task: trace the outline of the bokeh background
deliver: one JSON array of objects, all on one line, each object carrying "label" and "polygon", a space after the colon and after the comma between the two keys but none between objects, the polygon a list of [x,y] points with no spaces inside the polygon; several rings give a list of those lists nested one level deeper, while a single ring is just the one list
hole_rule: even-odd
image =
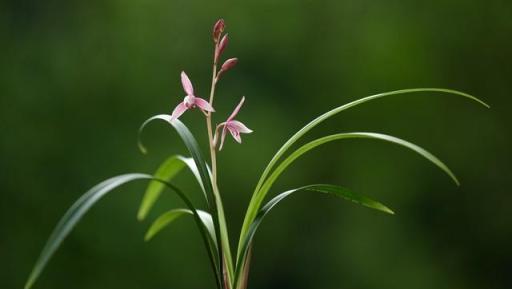
[{"label": "bokeh background", "polygon": [[[169,1],[36,1],[0,1],[0,288],[21,288],[54,225],[74,200],[97,182],[123,172],[153,172],[162,160],[173,153],[187,153],[175,133],[163,124],[153,124],[144,136],[151,153],[143,156],[136,148],[136,131],[141,122],[153,114],[168,113],[184,97],[179,80],[180,70],[186,70],[200,95],[208,95],[212,49],[211,26],[219,16],[226,19],[231,40],[225,55],[239,57],[241,63],[223,78],[217,94],[217,121],[221,121],[245,94],[248,101],[238,117],[256,132],[245,137],[243,146],[230,141],[220,155],[220,184],[225,200],[232,239],[235,243],[249,197],[262,169],[281,144],[308,121],[331,108],[373,93],[412,87],[449,87],[474,94],[492,105],[490,110],[459,97],[432,93],[397,96],[368,103],[338,115],[314,130],[306,139],[343,131],[373,131],[391,134],[418,143],[444,160],[456,173],[463,184],[457,188],[448,177],[414,153],[392,145],[373,141],[353,140],[326,145],[300,159],[276,184],[273,194],[292,187],[318,182],[340,184],[384,202],[398,213],[390,216],[322,195],[304,193],[285,201],[268,216],[257,236],[249,288],[381,288],[512,288],[511,144],[512,2],[503,0],[475,1],[447,0],[419,1],[290,1],[201,1],[191,0]],[[170,194],[163,197],[147,221],[139,224],[135,217],[145,184],[130,184],[109,195],[87,215],[57,253],[34,288],[124,288],[214,288],[206,254],[191,220],[183,219],[147,244],[142,238],[151,220],[167,209],[183,205]],[[198,111],[182,117],[205,145],[204,122]],[[201,205],[199,190],[187,172],[175,181]]]}]

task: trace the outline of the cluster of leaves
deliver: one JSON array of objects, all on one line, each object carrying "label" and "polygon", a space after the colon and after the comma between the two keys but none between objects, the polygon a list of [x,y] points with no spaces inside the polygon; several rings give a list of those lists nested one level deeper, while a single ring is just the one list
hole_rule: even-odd
[{"label": "cluster of leaves", "polygon": [[[165,160],[153,175],[136,173],[126,174],[111,178],[95,186],[87,192],[71,206],[59,222],[47,241],[26,284],[26,289],[30,288],[39,276],[51,257],[71,231],[92,206],[108,193],[126,183],[138,180],[150,181],[147,188],[138,213],[138,219],[143,220],[166,188],[178,195],[186,208],[175,208],[163,214],[154,221],[145,235],[145,240],[150,240],[159,232],[178,218],[188,215],[193,217],[205,245],[218,288],[231,288],[242,289],[246,288],[253,239],[259,226],[267,214],[281,201],[298,192],[306,191],[324,193],[393,215],[393,210],[380,203],[341,186],[328,184],[314,184],[288,190],[280,194],[263,204],[273,185],[278,178],[293,162],[306,153],[328,142],[354,138],[379,140],[402,146],[417,153],[431,162],[451,177],[455,183],[460,184],[452,171],[439,159],[424,149],[414,144],[393,136],[371,132],[353,132],[332,134],[309,142],[293,150],[294,145],[309,131],[329,118],[343,111],[361,104],[384,97],[419,92],[432,92],[452,94],[467,98],[488,107],[484,102],[466,93],[447,89],[433,88],[416,88],[383,93],[366,97],[335,108],[317,117],[289,138],[273,157],[264,170],[253,192],[252,197],[247,209],[240,235],[235,259],[231,254],[220,196],[210,168],[193,134],[181,121],[172,115],[162,114],[154,116],[145,121],[139,130],[139,146],[142,152],[147,151],[140,141],[141,133],[150,122],[157,120],[165,121],[176,131],[188,150],[190,157],[174,155]],[[185,167],[193,174],[204,196],[206,208],[201,210],[191,201],[188,195],[170,183]]]}]

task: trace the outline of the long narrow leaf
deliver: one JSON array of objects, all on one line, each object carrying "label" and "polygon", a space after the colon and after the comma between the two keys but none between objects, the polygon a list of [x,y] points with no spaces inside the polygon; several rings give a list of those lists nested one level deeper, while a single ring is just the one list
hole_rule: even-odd
[{"label": "long narrow leaf", "polygon": [[192,134],[184,124],[178,119],[171,121],[171,115],[161,114],[160,115],[156,115],[148,119],[143,123],[139,129],[138,138],[138,145],[140,149],[143,153],[147,153],[147,150],[143,144],[141,140],[141,135],[146,126],[151,122],[155,120],[162,120],[170,124],[177,132],[187,148],[193,159],[195,163],[201,179],[205,190],[208,194],[208,198],[212,200],[214,199],[214,195],[208,169],[205,161],[203,157],[198,144]]},{"label": "long narrow leaf", "polygon": [[243,266],[239,266],[245,263],[245,259],[248,255],[252,241],[257,230],[264,218],[270,211],[275,206],[284,199],[297,192],[304,191],[310,191],[324,193],[339,197],[344,199],[366,207],[380,211],[385,213],[394,214],[393,211],[381,203],[359,194],[351,191],[343,187],[329,184],[316,184],[314,185],[310,185],[286,191],[276,196],[261,208],[250,226],[247,234],[242,243],[242,253],[238,256],[237,263],[236,281],[239,281],[242,276],[240,276],[243,272]]},{"label": "long narrow leaf", "polygon": [[[155,120],[162,120],[168,123],[177,131],[195,162],[197,167],[209,199],[210,211],[213,216],[217,216],[214,220],[215,228],[217,239],[217,243],[222,245],[218,249],[220,256],[224,256],[227,263],[228,273],[228,277],[230,280],[234,272],[228,233],[221,199],[220,195],[215,188],[213,188],[207,164],[202,156],[201,151],[197,142],[192,134],[184,124],[180,120],[176,119],[171,121],[171,115],[161,114],[150,118],[143,123],[139,129],[139,147],[143,153],[147,151],[141,141],[141,134],[147,124]],[[221,260],[219,260],[219,267],[224,268],[223,264]]]},{"label": "long narrow leaf", "polygon": [[72,205],[61,219],[53,231],[45,245],[29,277],[25,286],[26,289],[30,288],[38,278],[50,259],[71,231],[92,206],[108,193],[120,186],[129,182],[137,180],[153,180],[161,182],[167,186],[180,197],[191,211],[194,212],[194,216],[207,250],[218,285],[220,286],[219,280],[217,262],[214,261],[218,258],[215,248],[210,242],[208,236],[208,231],[190,200],[180,190],[164,180],[160,180],[146,174],[141,174],[136,173],[117,176],[109,179],[97,185],[88,191]]},{"label": "long narrow leaf", "polygon": [[[188,167],[195,177],[204,195],[206,200],[208,200],[200,175],[193,159],[184,157],[179,155],[173,155],[164,161],[157,170],[154,175],[155,178],[170,181],[186,166]],[[147,215],[161,194],[162,190],[164,189],[165,185],[160,182],[155,181],[151,181],[148,185],[139,209],[137,217],[139,220],[143,220]]]},{"label": "long narrow leaf", "polygon": [[[159,216],[152,224],[148,230],[145,236],[145,240],[148,241],[154,237],[158,233],[174,221],[182,216],[187,215],[195,215],[191,210],[181,208],[179,209],[173,209],[166,212]],[[216,240],[213,222],[213,220],[210,214],[202,210],[198,210],[197,212],[201,219],[201,220],[208,230],[210,239],[211,242],[216,244]]]},{"label": "long narrow leaf", "polygon": [[[361,138],[373,139],[380,140],[396,144],[405,147],[414,151],[433,163],[451,177],[454,182],[459,186],[459,182],[450,169],[441,161],[436,157],[424,149],[414,144],[398,138],[384,134],[363,132],[356,132],[354,133],[344,133],[336,134],[320,138],[310,142],[304,145],[292,153],[284,160],[276,168],[264,183],[259,191],[255,193],[251,201],[251,205],[246,215],[246,219],[251,221],[255,218],[261,204],[272,185],[284,170],[295,160],[307,152],[323,144],[333,141],[342,139]],[[243,248],[239,247],[238,255]]]},{"label": "long narrow leaf", "polygon": [[461,96],[476,102],[488,108],[489,108],[489,105],[477,98],[469,94],[454,90],[439,88],[415,88],[411,89],[407,89],[399,90],[376,94],[359,99],[333,109],[321,115],[313,120],[297,132],[283,144],[283,145],[276,153],[267,165],[259,179],[255,189],[246,214],[240,235],[238,253],[240,250],[240,245],[242,240],[247,232],[248,228],[252,221],[253,217],[252,212],[257,209],[257,202],[256,195],[274,167],[290,147],[310,130],[329,118],[343,111],[361,104],[384,97],[404,94],[426,92],[444,93]]}]

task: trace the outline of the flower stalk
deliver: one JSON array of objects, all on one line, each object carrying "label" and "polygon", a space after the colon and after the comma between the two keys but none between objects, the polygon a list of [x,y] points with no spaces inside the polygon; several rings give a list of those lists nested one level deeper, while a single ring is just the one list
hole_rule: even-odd
[{"label": "flower stalk", "polygon": [[[219,230],[219,237],[220,267],[222,270],[221,274],[224,288],[227,289],[232,289],[232,282],[234,271],[227,227],[222,201],[218,187],[217,180],[217,165],[215,135],[214,137],[212,126],[212,111],[208,111],[206,114],[206,120],[210,153],[212,173],[211,180],[215,198],[215,205],[217,208],[217,219]],[[218,74],[217,72],[218,60],[222,51],[225,47],[227,40],[219,42],[218,39],[224,29],[224,21],[219,19],[221,27],[220,29],[217,23],[214,28],[214,41],[215,45],[212,72],[212,79],[210,93],[209,104],[213,107]],[[226,36],[222,39],[227,39]]]}]

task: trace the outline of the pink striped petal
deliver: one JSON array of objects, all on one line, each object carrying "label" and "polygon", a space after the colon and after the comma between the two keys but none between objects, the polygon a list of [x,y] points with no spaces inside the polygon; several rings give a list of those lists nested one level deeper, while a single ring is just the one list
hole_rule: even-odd
[{"label": "pink striped petal", "polygon": [[227,120],[227,122],[231,121],[238,113],[245,100],[245,96],[244,98],[243,96],[240,102],[234,110]]},{"label": "pink striped petal", "polygon": [[229,131],[233,137],[238,143],[242,143],[242,141],[240,135],[238,131],[232,127],[228,125],[226,126]]},{"label": "pink striped petal", "polygon": [[213,112],[215,111],[213,107],[205,100],[201,98],[197,97],[195,97],[195,105],[196,105],[201,109],[204,111]]},{"label": "pink striped petal", "polygon": [[191,82],[187,75],[183,70],[181,73],[181,80],[184,91],[189,95],[194,95],[194,90]]},{"label": "pink striped petal", "polygon": [[171,117],[171,121],[172,121],[178,118],[188,109],[185,103],[183,102],[181,102],[181,103],[177,105],[175,109],[173,111]]},{"label": "pink striped petal", "polygon": [[221,135],[221,142],[219,147],[219,151],[222,150],[223,144],[225,139],[226,133],[226,127],[225,122],[224,124],[220,124],[223,125],[223,129]]},{"label": "pink striped petal", "polygon": [[236,130],[237,131],[241,133],[252,133],[253,131],[247,127],[242,123],[241,122],[236,120],[233,120],[229,122],[229,126]]}]

